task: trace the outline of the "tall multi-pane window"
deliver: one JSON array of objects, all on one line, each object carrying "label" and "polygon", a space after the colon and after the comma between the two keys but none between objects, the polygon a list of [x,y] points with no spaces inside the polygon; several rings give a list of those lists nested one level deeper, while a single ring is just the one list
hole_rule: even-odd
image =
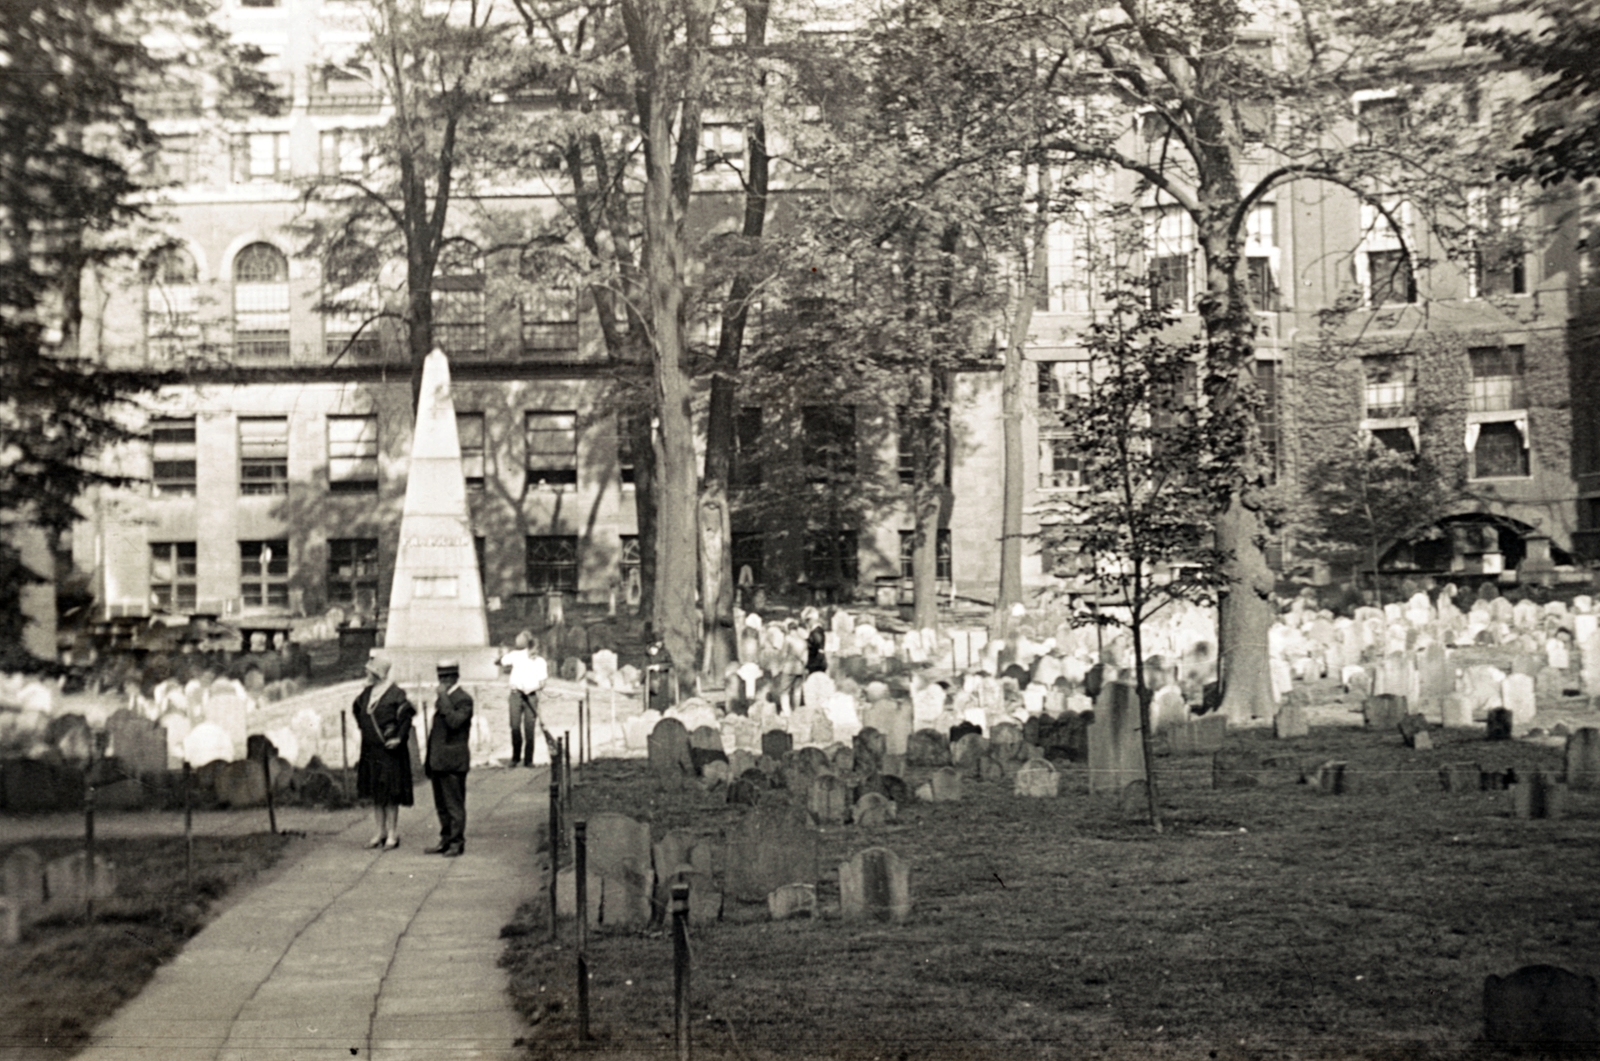
[{"label": "tall multi-pane window", "polygon": [[1408,102],[1406,98],[1397,94],[1388,94],[1359,99],[1356,104],[1358,124],[1362,142],[1368,144],[1392,141],[1409,127]]},{"label": "tall multi-pane window", "polygon": [[234,183],[246,183],[257,181],[287,180],[291,176],[288,133],[280,132],[239,133],[234,139],[232,153]]},{"label": "tall multi-pane window", "polygon": [[474,358],[483,356],[486,350],[485,299],[485,279],[481,255],[477,246],[466,239],[451,239],[441,247],[433,282],[433,335],[435,344],[447,354],[459,358]]},{"label": "tall multi-pane window", "polygon": [[[949,528],[938,528],[935,541],[936,577],[938,581],[948,582],[952,579],[953,563],[951,532]],[[900,530],[899,535],[899,557],[901,577],[908,580],[914,576],[913,561],[916,530]]]},{"label": "tall multi-pane window", "polygon": [[1279,266],[1279,253],[1277,245],[1275,204],[1263,203],[1253,207],[1247,216],[1244,248],[1247,286],[1253,309],[1259,312],[1276,312],[1279,308],[1277,273]]},{"label": "tall multi-pane window", "polygon": [[240,569],[241,599],[244,607],[286,608],[289,602],[288,587],[289,562],[287,540],[240,541]]},{"label": "tall multi-pane window", "polygon": [[1468,353],[1472,380],[1468,406],[1471,411],[1506,411],[1523,409],[1525,405],[1523,386],[1525,348],[1521,345],[1469,348]]},{"label": "tall multi-pane window", "polygon": [[1356,258],[1356,270],[1368,303],[1373,309],[1388,304],[1416,302],[1418,294],[1408,246],[1411,210],[1410,203],[1393,196],[1385,196],[1379,204],[1363,202],[1360,209],[1362,242]]},{"label": "tall multi-pane window", "polygon": [[1258,412],[1258,427],[1269,483],[1275,482],[1281,466],[1281,429],[1279,403],[1278,362],[1258,359],[1255,363],[1255,383],[1260,395],[1260,408]]},{"label": "tall multi-pane window", "polygon": [[1364,414],[1367,419],[1391,419],[1415,416],[1414,403],[1415,368],[1411,359],[1402,355],[1384,355],[1363,358],[1364,382]]},{"label": "tall multi-pane window", "polygon": [[159,419],[152,422],[150,428],[152,456],[152,489],[155,496],[192,496],[196,490],[197,463],[196,420],[192,418]]},{"label": "tall multi-pane window", "polygon": [[239,419],[240,493],[244,495],[277,495],[287,493],[288,467],[288,421],[286,417],[258,417]]},{"label": "tall multi-pane window", "polygon": [[328,473],[330,491],[334,493],[377,493],[379,480],[379,452],[378,423],[376,415],[357,416],[328,416],[327,421]]},{"label": "tall multi-pane window", "polygon": [[287,257],[276,247],[259,241],[244,248],[235,256],[233,303],[236,358],[241,361],[287,360],[290,353],[288,267]]},{"label": "tall multi-pane window", "polygon": [[470,488],[482,489],[485,482],[485,415],[481,412],[458,412],[456,416],[458,437],[465,483]]},{"label": "tall multi-pane window", "polygon": [[530,487],[576,485],[578,468],[576,411],[530,411],[525,414],[526,468]]},{"label": "tall multi-pane window", "polygon": [[144,272],[146,289],[145,328],[148,355],[152,361],[165,361],[181,355],[198,340],[198,269],[193,256],[183,247],[169,247],[146,262]]},{"label": "tall multi-pane window", "polygon": [[1038,377],[1037,402],[1040,413],[1039,446],[1039,489],[1044,490],[1081,490],[1086,486],[1083,457],[1062,426],[1061,417],[1070,416],[1073,403],[1088,398],[1092,392],[1092,364],[1085,360],[1070,361],[1042,361],[1037,363]]},{"label": "tall multi-pane window", "polygon": [[1192,307],[1194,288],[1194,266],[1197,247],[1193,219],[1186,209],[1175,206],[1150,208],[1145,211],[1146,240],[1150,266],[1149,272],[1153,304],[1155,308],[1187,313]]},{"label": "tall multi-pane window", "polygon": [[637,439],[648,436],[645,426],[647,419],[646,414],[637,410],[625,410],[616,415],[617,430],[616,441],[619,483],[623,485],[636,485]]},{"label": "tall multi-pane window", "polygon": [[526,584],[529,591],[556,591],[575,593],[578,588],[578,536],[556,535],[542,535],[526,537]]},{"label": "tall multi-pane window", "polygon": [[1521,204],[1517,197],[1494,188],[1469,189],[1468,206],[1471,246],[1469,269],[1469,298],[1528,294],[1527,255],[1521,231]]},{"label": "tall multi-pane window", "polygon": [[195,542],[154,542],[150,544],[151,556],[149,580],[152,606],[157,610],[169,613],[194,612],[197,605],[197,548]]},{"label": "tall multi-pane window", "polygon": [[1527,419],[1523,418],[1474,422],[1467,424],[1468,445],[1471,456],[1470,476],[1475,479],[1498,478],[1522,478],[1530,475],[1530,457],[1527,439]]},{"label": "tall multi-pane window", "polygon": [[579,351],[579,329],[576,292],[571,287],[552,287],[534,283],[525,289],[520,300],[522,352],[529,357],[570,357]]},{"label": "tall multi-pane window", "polygon": [[378,540],[370,538],[329,539],[328,550],[327,592],[329,604],[371,613],[376,610],[378,596]]},{"label": "tall multi-pane window", "polygon": [[338,128],[321,131],[319,138],[319,172],[326,177],[361,178],[368,172],[370,154],[364,135],[357,130]]}]

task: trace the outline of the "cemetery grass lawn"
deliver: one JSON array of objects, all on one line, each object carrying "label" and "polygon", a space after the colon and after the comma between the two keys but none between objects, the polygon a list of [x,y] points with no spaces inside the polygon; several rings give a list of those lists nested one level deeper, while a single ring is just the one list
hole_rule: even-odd
[{"label": "cemetery grass lawn", "polygon": [[[24,927],[20,945],[2,952],[5,967],[0,994],[0,1057],[8,1061],[39,1061],[68,1057],[86,1043],[95,1026],[143,988],[157,969],[213,918],[232,890],[276,864],[291,838],[266,833],[235,837],[194,838],[194,887],[185,886],[185,846],[182,837],[97,840],[96,851],[117,866],[118,895],[95,905],[96,922],[85,925],[83,906],[51,911]],[[82,838],[36,840],[25,844],[48,860],[82,850]]]},{"label": "cemetery grass lawn", "polygon": [[[1168,831],[1160,837],[1112,796],[1090,796],[1081,764],[1063,764],[1060,799],[1015,798],[1010,782],[966,782],[963,802],[901,806],[898,820],[883,828],[823,828],[819,920],[771,923],[763,906],[727,903],[720,924],[693,928],[693,1049],[699,1059],[1156,1058],[1469,1058],[1481,1056],[1483,977],[1542,962],[1600,975],[1600,792],[1573,792],[1563,821],[1516,821],[1506,792],[1445,793],[1436,778],[1444,763],[1476,762],[1486,770],[1561,770],[1561,748],[1482,740],[1482,729],[1439,731],[1433,751],[1405,750],[1397,736],[1343,727],[1316,727],[1306,739],[1278,743],[1263,729],[1231,732],[1226,746],[1298,755],[1310,769],[1330,757],[1346,760],[1370,779],[1363,791],[1335,797],[1298,783],[1213,791],[1209,757],[1161,759],[1158,776]],[[673,1056],[671,936],[657,926],[647,933],[590,933],[591,1024],[599,1057]],[[525,907],[505,933],[514,997],[535,1027],[528,1038],[534,1057],[566,1057],[576,1048],[573,925],[563,921],[559,950],[549,946],[543,898]],[[579,768],[576,816],[606,810],[650,818],[655,838],[674,826],[717,837],[741,814],[716,792],[660,793],[641,762],[606,761]],[[903,926],[839,920],[837,865],[857,850],[883,844],[911,861],[912,920]]]}]

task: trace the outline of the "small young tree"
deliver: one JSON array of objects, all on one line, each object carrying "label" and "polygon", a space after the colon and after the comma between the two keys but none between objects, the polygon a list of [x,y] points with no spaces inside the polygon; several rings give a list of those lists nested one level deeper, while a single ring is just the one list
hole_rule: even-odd
[{"label": "small young tree", "polygon": [[1162,608],[1178,600],[1211,606],[1224,582],[1225,557],[1214,548],[1211,515],[1218,494],[1228,489],[1229,473],[1244,438],[1236,405],[1219,411],[1200,403],[1195,373],[1203,352],[1201,340],[1176,341],[1163,335],[1173,320],[1150,307],[1149,292],[1128,289],[1108,293],[1109,311],[1081,336],[1088,355],[1088,387],[1067,397],[1059,418],[1060,437],[1076,451],[1083,474],[1081,491],[1052,494],[1040,504],[1041,538],[1047,550],[1076,553],[1087,562],[1083,577],[1097,588],[1100,602],[1115,607],[1095,609],[1084,621],[1125,627],[1131,635],[1151,824],[1162,831],[1152,746],[1150,707],[1153,693],[1145,682],[1143,625]]}]

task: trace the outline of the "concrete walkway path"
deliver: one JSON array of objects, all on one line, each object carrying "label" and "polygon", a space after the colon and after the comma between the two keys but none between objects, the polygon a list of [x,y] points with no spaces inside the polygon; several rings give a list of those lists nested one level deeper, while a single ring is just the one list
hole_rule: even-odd
[{"label": "concrete walkway path", "polygon": [[429,787],[417,788],[417,806],[401,811],[401,848],[381,853],[363,848],[372,831],[370,812],[338,833],[308,836],[309,849],[269,882],[255,888],[195,937],[140,993],[97,1030],[90,1045],[77,1056],[84,1061],[305,1061],[358,1058],[379,1061],[520,1057],[524,1024],[508,1003],[506,974],[498,966],[501,927],[543,884],[535,834],[545,820],[548,770],[481,769],[468,776],[467,853],[456,859],[421,853],[438,838]]}]

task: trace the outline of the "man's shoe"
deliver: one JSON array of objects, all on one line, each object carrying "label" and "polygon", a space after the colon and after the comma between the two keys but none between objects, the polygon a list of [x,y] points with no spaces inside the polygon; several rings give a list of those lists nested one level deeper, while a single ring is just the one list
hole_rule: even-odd
[{"label": "man's shoe", "polygon": [[450,849],[445,843],[440,843],[435,845],[425,848],[422,853],[427,854],[446,854]]},{"label": "man's shoe", "polygon": [[464,852],[464,846],[452,846],[441,852],[444,857],[460,857]]}]

